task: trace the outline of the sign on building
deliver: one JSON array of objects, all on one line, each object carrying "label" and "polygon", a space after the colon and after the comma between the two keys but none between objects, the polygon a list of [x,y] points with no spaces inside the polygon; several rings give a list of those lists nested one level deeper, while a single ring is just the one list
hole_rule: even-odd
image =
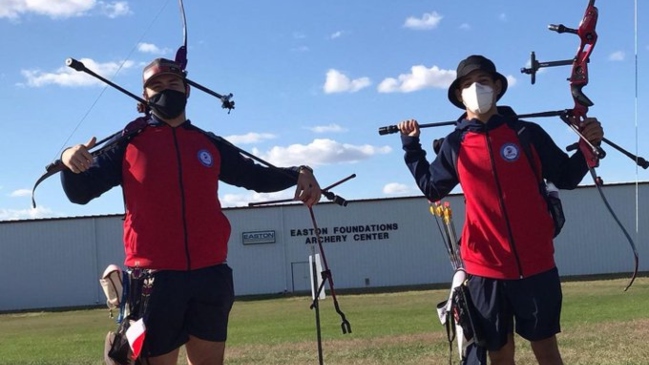
[{"label": "sign on building", "polygon": [[267,230],[269,231],[264,231],[242,232],[242,242],[244,245],[259,244],[275,243],[276,241],[275,234],[275,230]]}]

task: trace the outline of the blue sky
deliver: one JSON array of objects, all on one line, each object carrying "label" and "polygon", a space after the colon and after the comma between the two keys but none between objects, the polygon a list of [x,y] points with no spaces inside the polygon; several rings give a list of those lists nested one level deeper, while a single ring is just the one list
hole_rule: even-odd
[{"label": "blue sky", "polygon": [[[197,125],[227,138],[242,148],[280,166],[309,164],[324,187],[355,173],[357,177],[332,190],[348,200],[420,195],[404,163],[398,135],[378,136],[377,129],[413,117],[424,123],[454,119],[462,112],[447,101],[446,92],[460,60],[471,54],[485,54],[510,81],[510,88],[499,104],[512,106],[519,114],[572,107],[567,81],[570,67],[550,68],[539,74],[535,86],[519,70],[529,62],[530,50],[542,61],[573,58],[578,45],[577,36],[547,31],[547,24],[556,23],[576,28],[586,8],[587,0],[508,1],[504,0],[428,1],[234,1],[185,1],[188,24],[188,72],[191,79],[219,93],[233,93],[237,108],[230,114],[220,108],[220,101],[194,88],[188,104],[188,117]],[[121,213],[124,209],[119,187],[82,207],[67,201],[56,175],[43,183],[36,192],[38,209],[30,209],[30,189],[47,164],[57,158],[64,146],[85,142],[92,136],[102,138],[122,128],[129,121],[137,117],[134,100],[84,74],[65,67],[68,56],[83,61],[86,66],[139,96],[141,92],[141,68],[154,57],[172,57],[182,41],[182,27],[176,0],[103,1],[85,0],[0,0],[1,68],[0,97],[3,109],[3,127],[0,139],[3,172],[0,178],[0,220]],[[583,89],[595,103],[589,114],[602,120],[607,138],[648,158],[649,149],[641,138],[648,135],[649,121],[641,117],[636,121],[634,0],[597,1],[600,12],[598,27],[599,39],[590,61],[590,84]],[[647,181],[649,172],[636,168],[633,162],[610,148],[599,170],[605,182]],[[641,4],[638,10],[638,102],[640,116],[647,101],[648,32],[645,23],[649,11]],[[291,197],[293,189],[276,194],[260,194],[222,184],[219,193],[224,206],[241,206],[249,202]],[[560,147],[573,143],[577,138],[558,118],[534,120],[545,127]],[[450,126],[423,130],[423,145],[450,132]]]}]

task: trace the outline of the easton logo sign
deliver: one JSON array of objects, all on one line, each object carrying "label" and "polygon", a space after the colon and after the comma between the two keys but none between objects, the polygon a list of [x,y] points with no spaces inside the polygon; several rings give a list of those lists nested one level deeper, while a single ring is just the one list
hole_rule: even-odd
[{"label": "easton logo sign", "polygon": [[245,245],[252,244],[256,244],[275,243],[276,239],[275,230],[271,230],[267,231],[242,232],[242,243]]}]

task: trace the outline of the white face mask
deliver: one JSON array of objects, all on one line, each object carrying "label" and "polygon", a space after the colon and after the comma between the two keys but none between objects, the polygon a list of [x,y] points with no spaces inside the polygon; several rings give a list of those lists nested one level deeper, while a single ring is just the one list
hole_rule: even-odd
[{"label": "white face mask", "polygon": [[476,114],[484,114],[492,108],[494,100],[493,94],[494,94],[493,90],[491,87],[475,82],[472,85],[462,90],[461,94],[463,102],[467,109]]}]

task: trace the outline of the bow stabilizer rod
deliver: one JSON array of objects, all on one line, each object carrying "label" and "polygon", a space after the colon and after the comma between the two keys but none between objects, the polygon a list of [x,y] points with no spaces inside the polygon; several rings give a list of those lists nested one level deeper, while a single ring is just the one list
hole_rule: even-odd
[{"label": "bow stabilizer rod", "polygon": [[[333,202],[343,207],[347,206],[348,202],[343,198],[337,195],[329,190],[334,187],[339,185],[351,179],[356,177],[356,173],[351,175],[332,184],[322,189],[321,188],[321,193],[328,199]],[[249,207],[255,206],[275,204],[282,203],[295,202],[295,199],[281,199],[277,200],[258,202],[252,202],[248,203]]]},{"label": "bow stabilizer rod", "polygon": [[111,81],[89,69],[80,61],[73,58],[67,58],[65,62],[67,66],[79,72],[83,72],[91,76],[96,78],[110,86],[118,90],[136,100],[150,107],[154,107],[154,105],[149,103],[142,98],[132,93]]},{"label": "bow stabilizer rod", "polygon": [[[379,135],[384,135],[398,133],[399,131],[398,126],[396,125],[387,125],[389,126],[380,127],[378,130]],[[421,124],[420,123],[419,128],[426,128],[442,126],[454,125],[458,122],[456,121],[446,121],[442,122],[437,122],[433,123]]]},{"label": "bow stabilizer rod", "polygon": [[543,68],[561,66],[572,65],[575,59],[567,60],[553,61],[543,62],[539,62],[536,58],[535,52],[532,50],[530,58],[530,68],[521,68],[521,73],[528,74],[531,76],[531,83],[535,85],[536,79],[536,74],[539,69]]},{"label": "bow stabilizer rod", "polygon": [[[83,72],[100,80],[101,81],[143,104],[148,106],[151,108],[156,108],[156,105],[147,101],[140,97],[130,92],[122,87],[107,79],[86,67],[83,63],[73,58],[69,58],[65,60],[67,66],[79,72]],[[215,92],[204,86],[203,86],[192,80],[185,78],[185,81],[190,85],[200,90],[221,100],[222,104],[222,108],[227,109],[230,111],[235,108],[235,102],[231,100],[234,94],[223,95]]]},{"label": "bow stabilizer rod", "polygon": [[[639,166],[645,169],[649,169],[649,161],[642,157],[635,155],[607,138],[603,138],[602,142],[613,148],[635,162]],[[568,116],[572,113],[572,109],[565,109],[563,110],[551,111],[523,114],[517,115],[517,118],[521,119]],[[455,125],[458,121],[445,121],[441,122],[437,122],[421,124],[419,125],[419,129],[426,128]],[[389,126],[379,127],[378,131],[379,135],[384,135],[398,133],[399,130],[397,125],[387,125]],[[604,150],[596,146],[592,146],[592,148],[597,149],[599,155],[605,155]],[[567,147],[568,151],[574,150],[578,144],[574,144]],[[573,126],[568,120],[567,125]]]}]

